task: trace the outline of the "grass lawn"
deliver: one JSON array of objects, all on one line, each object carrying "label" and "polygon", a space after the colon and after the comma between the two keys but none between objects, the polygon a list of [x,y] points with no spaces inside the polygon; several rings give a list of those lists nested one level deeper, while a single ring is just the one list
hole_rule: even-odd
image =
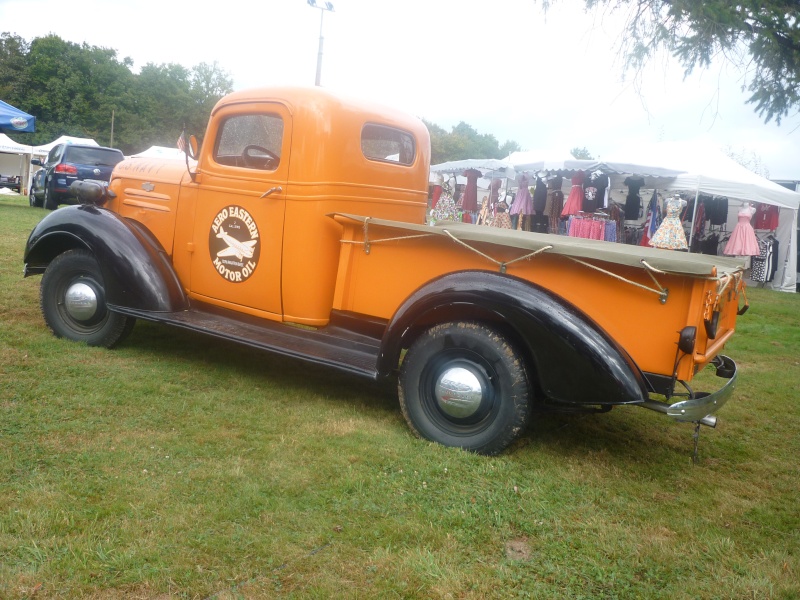
[{"label": "grass lawn", "polygon": [[635,407],[618,408],[605,415],[537,415],[524,438],[500,457],[486,458],[416,440],[404,424],[392,384],[378,384],[175,329],[141,322],[117,350],[102,350],[54,338],[43,323],[38,306],[39,277],[22,278],[22,254],[27,234],[46,211],[29,207],[25,197],[0,197],[0,598],[260,598],[264,597],[429,598],[733,598],[800,598],[800,392],[800,296],[756,289],[747,291],[752,306],[727,349],[742,371],[735,396],[721,412],[718,429],[702,429],[697,464],[691,462],[693,427]]}]

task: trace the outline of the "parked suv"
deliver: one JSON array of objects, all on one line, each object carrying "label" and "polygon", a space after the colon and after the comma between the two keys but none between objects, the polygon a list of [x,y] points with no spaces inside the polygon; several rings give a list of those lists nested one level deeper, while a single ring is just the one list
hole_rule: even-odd
[{"label": "parked suv", "polygon": [[69,189],[71,184],[78,180],[98,181],[105,185],[109,182],[114,166],[124,159],[122,152],[116,149],[97,146],[66,144],[58,144],[51,149],[44,162],[39,159],[32,159],[32,164],[42,166],[45,172],[44,183],[43,204],[46,209],[53,210],[57,208],[59,204],[73,204],[78,201],[71,195]]}]

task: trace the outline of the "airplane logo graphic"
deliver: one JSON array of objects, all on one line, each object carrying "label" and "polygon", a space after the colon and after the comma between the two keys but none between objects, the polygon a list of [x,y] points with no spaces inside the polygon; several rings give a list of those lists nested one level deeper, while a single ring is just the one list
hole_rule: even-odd
[{"label": "airplane logo graphic", "polygon": [[257,242],[257,240],[253,240],[242,242],[225,233],[224,229],[220,228],[220,232],[215,237],[220,238],[229,246],[217,253],[217,257],[236,256],[240,261],[244,258],[252,258],[254,253],[253,247]]}]

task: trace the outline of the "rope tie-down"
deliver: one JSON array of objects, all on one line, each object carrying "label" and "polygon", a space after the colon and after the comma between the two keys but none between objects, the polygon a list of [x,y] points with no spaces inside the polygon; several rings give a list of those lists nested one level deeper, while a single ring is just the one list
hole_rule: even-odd
[{"label": "rope tie-down", "polygon": [[364,241],[350,240],[341,240],[342,243],[346,243],[365,246],[364,247],[365,254],[369,254],[371,249],[371,245],[378,243],[398,241],[414,239],[428,237],[430,237],[434,234],[422,234],[402,236],[372,240],[369,239],[369,228],[368,228],[370,217],[365,217],[363,227],[364,237]]},{"label": "rope tie-down", "polygon": [[545,246],[537,250],[512,260],[508,261],[499,261],[468,244],[452,235],[449,231],[443,229],[442,231],[457,243],[499,266],[499,273],[506,273],[507,270],[507,266],[521,260],[533,258],[539,254],[553,248],[551,245]]}]

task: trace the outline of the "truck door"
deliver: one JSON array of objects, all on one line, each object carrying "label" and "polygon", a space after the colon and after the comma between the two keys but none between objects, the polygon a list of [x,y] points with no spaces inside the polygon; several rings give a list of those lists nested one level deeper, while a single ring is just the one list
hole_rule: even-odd
[{"label": "truck door", "polygon": [[281,265],[286,186],[288,175],[292,125],[290,112],[282,104],[264,102],[226,106],[212,116],[212,124],[203,143],[199,175],[190,284],[191,297],[239,310],[243,307],[274,314],[278,319],[282,314],[281,291]]}]

